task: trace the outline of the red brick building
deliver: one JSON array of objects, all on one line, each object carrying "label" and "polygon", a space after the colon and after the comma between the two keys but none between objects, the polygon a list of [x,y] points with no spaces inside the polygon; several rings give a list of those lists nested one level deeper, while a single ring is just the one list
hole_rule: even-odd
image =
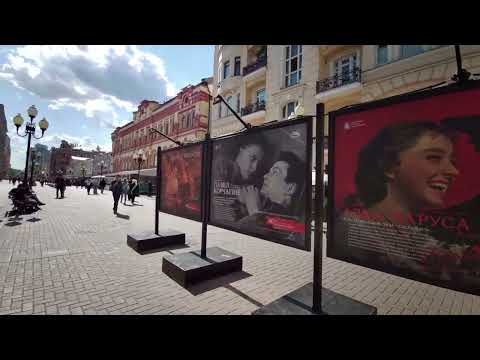
[{"label": "red brick building", "polygon": [[159,146],[165,149],[178,146],[169,140],[158,134],[150,134],[150,128],[154,128],[174,139],[185,143],[198,141],[203,139],[207,131],[208,121],[209,96],[208,88],[212,83],[212,77],[196,85],[190,85],[184,88],[173,98],[163,103],[146,100],[142,101],[137,111],[133,112],[133,121],[121,127],[116,128],[111,135],[112,142],[113,174],[126,175],[138,173],[138,164],[133,158],[142,149],[145,161],[141,166],[141,176],[156,176],[156,153]]}]

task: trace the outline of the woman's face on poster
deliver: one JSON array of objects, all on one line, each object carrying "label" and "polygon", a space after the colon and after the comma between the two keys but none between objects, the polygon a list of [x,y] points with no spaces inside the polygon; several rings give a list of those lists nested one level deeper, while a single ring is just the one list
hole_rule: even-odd
[{"label": "woman's face on poster", "polygon": [[262,148],[258,145],[253,144],[245,147],[241,147],[237,156],[236,162],[240,170],[241,177],[245,180],[249,178],[257,169],[259,163],[263,158],[264,153]]},{"label": "woman's face on poster", "polygon": [[428,208],[438,208],[444,206],[444,199],[448,189],[459,173],[455,163],[454,149],[452,141],[444,135],[432,132],[428,132],[420,136],[416,144],[412,147],[404,151],[399,154],[399,164],[390,171],[385,173],[390,180],[389,184],[393,193],[399,194],[417,209]]}]

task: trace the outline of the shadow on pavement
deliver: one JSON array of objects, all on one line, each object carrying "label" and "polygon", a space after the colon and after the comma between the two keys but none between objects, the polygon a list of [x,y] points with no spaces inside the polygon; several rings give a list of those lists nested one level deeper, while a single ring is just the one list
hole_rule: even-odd
[{"label": "shadow on pavement", "polygon": [[36,217],[34,217],[25,221],[32,222],[36,222],[41,221],[41,219]]},{"label": "shadow on pavement", "polygon": [[145,206],[140,204],[134,203],[136,204],[132,204],[131,206]]},{"label": "shadow on pavement", "polygon": [[117,212],[117,217],[127,220],[131,219],[130,218],[130,217],[129,215],[125,215]]},{"label": "shadow on pavement", "polygon": [[234,273],[219,277],[214,279],[208,280],[196,285],[189,286],[187,289],[193,296],[199,295],[205,292],[213,290],[220,287],[224,287],[230,289],[230,290],[234,289],[240,293],[238,295],[245,298],[249,296],[242,293],[238,290],[234,288],[231,288],[231,283],[253,276],[248,273],[243,271],[239,271]]},{"label": "shadow on pavement", "polygon": [[7,223],[6,222],[5,226],[9,226],[11,227],[19,225],[21,225],[21,223],[17,221],[12,221]]},{"label": "shadow on pavement", "polygon": [[138,253],[142,255],[146,255],[155,253],[160,252],[168,252],[173,255],[175,255],[176,254],[171,251],[174,250],[183,249],[191,247],[188,245],[172,245],[170,246],[166,246],[156,249],[147,250],[143,251],[139,251],[137,250]]}]

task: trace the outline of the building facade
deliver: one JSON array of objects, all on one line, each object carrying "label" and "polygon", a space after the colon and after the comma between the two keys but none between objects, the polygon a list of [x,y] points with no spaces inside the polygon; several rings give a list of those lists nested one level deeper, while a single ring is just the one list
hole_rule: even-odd
[{"label": "building facade", "polygon": [[[93,159],[98,156],[105,154],[98,147],[96,151],[88,151],[78,148],[64,140],[62,140],[59,148],[52,147],[51,150],[48,175],[51,179],[56,177],[59,171],[60,172],[65,175],[69,176],[73,176],[74,168],[76,168],[75,161],[79,159],[72,158],[74,157]],[[94,162],[90,166],[92,173],[94,168]]]},{"label": "building facade", "polygon": [[115,129],[111,136],[112,142],[112,151],[113,173],[121,175],[136,174],[138,169],[137,155],[141,153],[144,160],[141,164],[140,175],[151,176],[156,175],[156,159],[157,149],[160,145],[164,149],[178,146],[158,133],[150,134],[150,128],[155,129],[175,140],[185,143],[199,141],[204,139],[208,125],[209,95],[212,91],[212,78],[208,78],[196,85],[190,85],[184,88],[174,97],[164,103],[146,100],[142,101],[137,110],[133,114],[133,120],[125,125]]},{"label": "building facade", "polygon": [[0,103],[0,179],[6,177],[7,171],[11,168],[10,159],[11,154],[10,145],[10,139],[7,133],[8,131],[6,119],[4,111],[4,105]]},{"label": "building facade", "polygon": [[[299,103],[303,106],[305,115],[315,115],[316,103],[323,103],[327,112],[358,103],[376,100],[431,86],[444,81],[450,82],[457,69],[454,46],[428,45],[215,45],[214,65],[214,96],[221,94],[248,124],[256,125],[271,121],[288,119]],[[241,130],[243,125],[228,111],[224,104],[219,103],[214,106],[212,114],[212,135],[216,136]],[[472,73],[480,73],[480,45],[461,45],[463,68]],[[328,135],[328,127],[325,123],[325,130]]]}]

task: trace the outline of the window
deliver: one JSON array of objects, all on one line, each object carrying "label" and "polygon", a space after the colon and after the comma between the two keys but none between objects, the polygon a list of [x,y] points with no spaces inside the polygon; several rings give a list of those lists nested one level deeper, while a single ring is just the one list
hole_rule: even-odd
[{"label": "window", "polygon": [[334,66],[334,75],[336,76],[337,86],[339,86],[346,83],[350,83],[356,80],[356,75],[354,71],[356,67],[357,59],[356,53],[348,56],[341,58],[335,61]]},{"label": "window", "polygon": [[400,56],[403,57],[407,57],[414,56],[421,53],[429,50],[433,48],[435,46],[431,45],[401,45],[400,52]]},{"label": "window", "polygon": [[165,123],[165,134],[168,135],[169,133],[169,124],[168,119]]},{"label": "window", "polygon": [[265,103],[265,88],[259,90],[257,90],[256,95],[256,100],[257,104],[260,104]]},{"label": "window", "polygon": [[229,73],[229,61],[227,61],[224,63],[223,70],[223,79],[226,79],[228,77]]},{"label": "window", "polygon": [[220,103],[218,103],[218,118],[221,118],[222,116],[222,104]]},{"label": "window", "polygon": [[[227,104],[231,107],[232,107],[232,101],[233,97],[232,96],[228,96],[226,100]],[[226,116],[232,115],[232,112],[227,108],[226,112]]]},{"label": "window", "polygon": [[236,96],[236,109],[237,113],[240,112],[240,94],[239,92]]},{"label": "window", "polygon": [[388,62],[388,45],[377,45],[377,64],[379,65],[384,64]]},{"label": "window", "polygon": [[302,45],[288,45],[285,49],[286,53],[285,68],[285,88],[296,84],[301,80],[302,72]]},{"label": "window", "polygon": [[287,103],[282,109],[282,119],[287,119],[290,114],[295,111],[295,107],[298,105],[298,101],[291,102]]},{"label": "window", "polygon": [[241,59],[238,55],[238,57],[235,57],[234,66],[234,76],[239,76],[240,74]]}]

